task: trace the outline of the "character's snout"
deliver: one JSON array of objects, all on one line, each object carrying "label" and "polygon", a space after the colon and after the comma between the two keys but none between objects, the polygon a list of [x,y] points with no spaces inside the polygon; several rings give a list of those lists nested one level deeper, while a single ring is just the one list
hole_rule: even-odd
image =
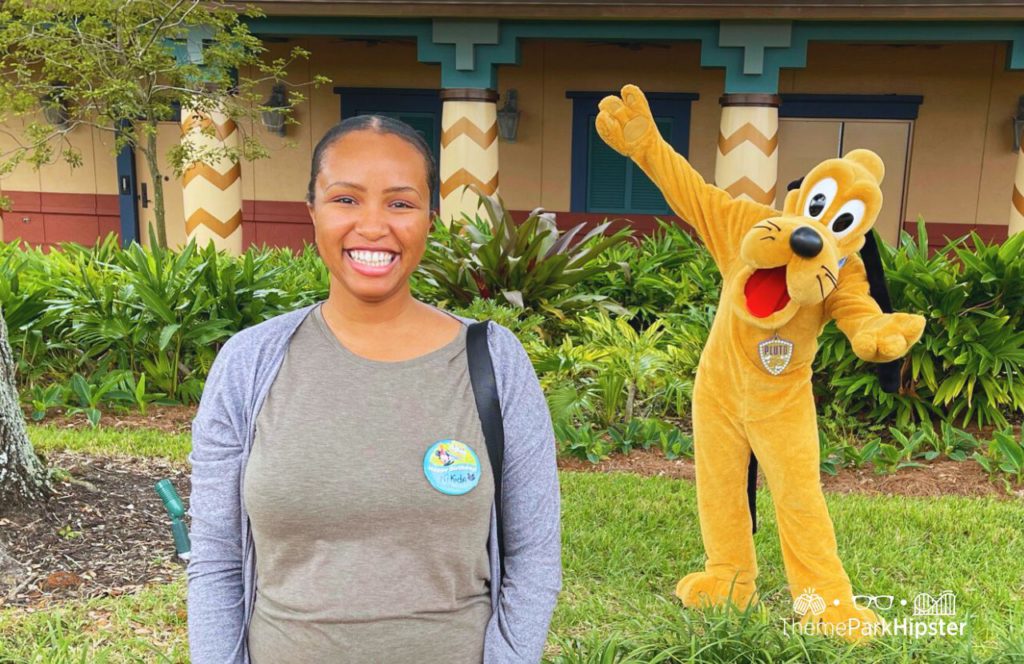
[{"label": "character's snout", "polygon": [[823,241],[819,233],[809,226],[802,226],[794,229],[790,237],[790,246],[797,255],[807,258],[811,258],[817,256],[821,251],[823,247]]}]

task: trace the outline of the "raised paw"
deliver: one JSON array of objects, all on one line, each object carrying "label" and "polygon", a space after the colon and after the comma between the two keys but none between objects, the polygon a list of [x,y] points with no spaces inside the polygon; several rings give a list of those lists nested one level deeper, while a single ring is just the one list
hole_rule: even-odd
[{"label": "raised paw", "polygon": [[704,608],[712,606],[724,606],[730,602],[740,609],[745,609],[749,605],[757,602],[757,593],[755,584],[751,582],[739,582],[735,580],[725,581],[706,572],[695,572],[686,576],[678,582],[675,593],[687,608]]},{"label": "raised paw", "polygon": [[621,88],[621,97],[610,95],[601,100],[599,107],[600,111],[595,122],[598,133],[607,144],[621,154],[628,157],[636,154],[657,131],[648,103],[642,91],[637,86],[629,84]]},{"label": "raised paw", "polygon": [[913,344],[919,340],[924,330],[925,320],[921,315],[902,313],[882,314],[869,323],[854,336],[851,342],[855,354],[863,360],[871,362],[887,362],[903,356]]}]

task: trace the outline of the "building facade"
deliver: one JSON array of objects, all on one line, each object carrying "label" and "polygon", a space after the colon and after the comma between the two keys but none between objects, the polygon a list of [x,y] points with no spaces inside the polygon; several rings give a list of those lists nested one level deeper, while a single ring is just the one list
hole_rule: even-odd
[{"label": "building facade", "polygon": [[[675,219],[658,192],[638,169],[600,142],[592,125],[600,98],[632,82],[646,91],[661,132],[706,178],[734,194],[780,205],[787,185],[821,160],[861,146],[876,150],[885,160],[884,207],[876,227],[888,243],[923,217],[934,244],[972,230],[993,241],[1024,228],[1024,159],[1014,133],[1024,116],[1024,11],[1020,3],[876,2],[648,2],[263,2],[267,16],[251,23],[275,57],[298,43],[313,54],[293,74],[298,81],[326,74],[334,83],[311,91],[282,138],[257,125],[237,128],[258,135],[271,149],[273,157],[220,171],[199,186],[164,169],[169,244],[180,245],[201,226],[206,234],[241,229],[239,249],[255,244],[299,248],[314,237],[304,200],[313,145],[330,126],[347,116],[379,112],[404,120],[422,132],[440,161],[439,210],[447,218],[472,209],[464,184],[496,192],[520,215],[539,206],[557,213],[560,225],[620,217],[643,232],[653,227],[655,218]],[[0,180],[0,189],[14,204],[4,215],[3,238],[46,247],[67,240],[90,244],[110,231],[126,240],[148,241],[152,185],[138,155],[112,155],[102,136],[81,128],[70,140],[83,150],[86,165],[73,170],[61,162],[36,171],[25,165]],[[241,195],[241,215],[207,224],[195,216],[194,186],[215,198],[230,188]],[[183,138],[180,120],[160,126],[161,152]],[[499,131],[498,117],[517,120],[514,136]]]}]

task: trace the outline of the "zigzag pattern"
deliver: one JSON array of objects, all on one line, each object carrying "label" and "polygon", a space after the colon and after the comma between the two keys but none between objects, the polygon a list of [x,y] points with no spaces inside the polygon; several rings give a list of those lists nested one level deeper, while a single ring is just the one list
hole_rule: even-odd
[{"label": "zigzag pattern", "polygon": [[194,128],[198,126],[200,130],[205,129],[211,125],[215,127],[215,134],[218,139],[223,141],[237,130],[237,126],[235,122],[229,118],[223,123],[216,123],[210,116],[197,113],[190,113],[187,118],[183,119],[181,125],[183,135],[189,132]]},{"label": "zigzag pattern", "polygon": [[498,183],[498,173],[486,183],[474,176],[465,169],[460,168],[442,183],[440,190],[441,197],[444,198],[448,196],[458,188],[469,185],[475,185],[480,188],[483,193],[490,195],[494,193],[497,189]]},{"label": "zigzag pattern", "polygon": [[183,179],[183,186],[187,186],[193,180],[201,177],[220,190],[225,190],[240,178],[241,174],[241,168],[239,163],[234,164],[234,166],[225,173],[221,173],[204,162],[199,162],[190,167],[184,174]]},{"label": "zigzag pattern", "polygon": [[776,188],[774,185],[768,190],[761,189],[754,181],[747,177],[743,176],[730,185],[723,189],[734,198],[744,195],[753,201],[767,205],[773,204],[775,197]]},{"label": "zigzag pattern", "polygon": [[1022,216],[1024,216],[1024,196],[1015,184],[1014,186],[1012,196],[1012,204],[1016,211]]},{"label": "zigzag pattern", "polygon": [[741,144],[748,142],[752,144],[766,156],[770,156],[776,149],[778,144],[778,133],[773,134],[770,138],[766,136],[752,124],[747,122],[735,131],[727,138],[720,131],[718,139],[718,148],[722,155],[726,155]]},{"label": "zigzag pattern", "polygon": [[446,147],[453,141],[460,136],[466,136],[477,144],[482,148],[486,149],[495,141],[498,135],[497,122],[493,123],[489,129],[485,131],[481,129],[467,117],[462,117],[442,133],[441,142],[442,147]]},{"label": "zigzag pattern", "polygon": [[221,221],[203,209],[201,207],[186,220],[186,234],[191,235],[199,225],[205,226],[222,238],[226,238],[236,231],[242,223],[242,214],[241,210],[226,221]]}]

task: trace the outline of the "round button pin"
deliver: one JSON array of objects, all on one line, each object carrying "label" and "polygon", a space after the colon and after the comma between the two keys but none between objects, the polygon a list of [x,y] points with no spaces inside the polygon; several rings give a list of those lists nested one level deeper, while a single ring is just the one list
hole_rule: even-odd
[{"label": "round button pin", "polygon": [[433,488],[446,495],[463,495],[476,487],[480,480],[481,465],[478,456],[469,445],[453,439],[445,439],[434,443],[427,449],[423,462],[424,475]]}]

